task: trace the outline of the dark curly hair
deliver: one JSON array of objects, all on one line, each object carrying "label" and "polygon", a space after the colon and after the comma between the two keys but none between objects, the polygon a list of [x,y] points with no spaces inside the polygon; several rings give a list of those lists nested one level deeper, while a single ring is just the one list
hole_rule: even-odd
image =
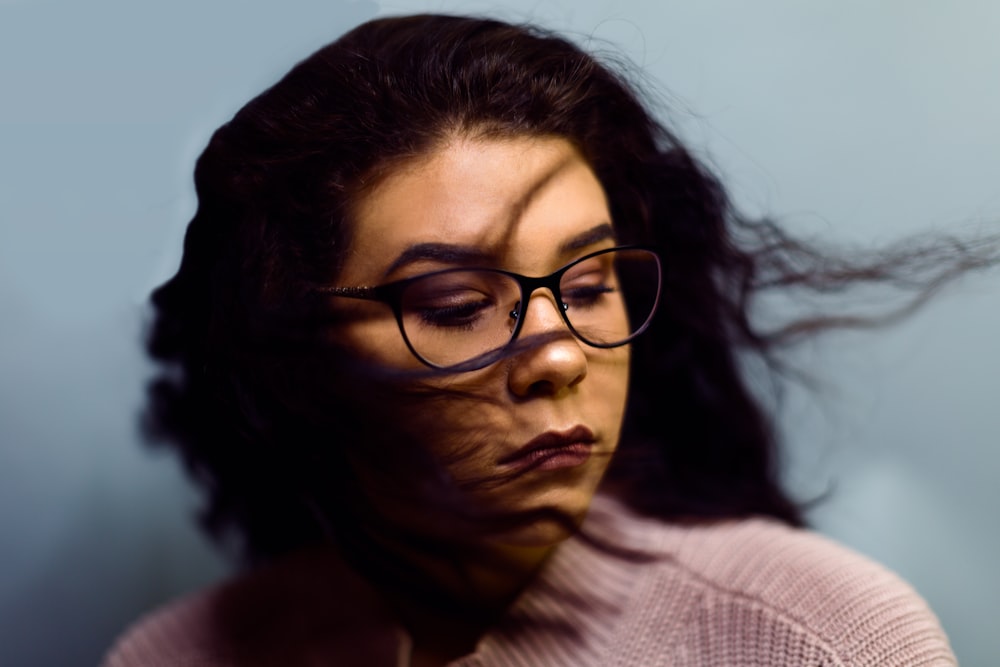
[{"label": "dark curly hair", "polygon": [[[621,442],[605,484],[638,511],[673,520],[764,515],[801,525],[800,507],[779,486],[775,426],[748,385],[741,357],[748,352],[771,360],[775,348],[790,337],[848,321],[812,317],[765,334],[751,322],[751,299],[768,287],[836,290],[858,280],[894,280],[897,271],[925,252],[897,253],[898,263],[837,263],[794,241],[768,221],[745,222],[735,215],[720,184],[645,107],[625,76],[564,39],[536,28],[474,18],[426,15],[376,20],[361,25],[300,63],[215,132],[195,169],[198,209],[189,226],[179,272],[153,293],[154,317],[147,348],[162,370],[151,384],[147,420],[152,434],[176,447],[207,496],[203,524],[217,537],[234,537],[246,556],[264,558],[317,542],[337,541],[346,551],[360,547],[359,524],[372,518],[356,479],[357,466],[394,464],[423,480],[439,479],[442,471],[410,449],[393,445],[375,425],[379,402],[393,398],[391,384],[329,344],[321,333],[330,316],[314,297],[316,285],[330,284],[350,243],[353,206],[395,165],[426,153],[457,132],[489,137],[552,136],[568,139],[587,160],[606,192],[619,240],[653,246],[664,260],[664,299],[649,330],[633,344],[628,407]],[[943,270],[921,285],[923,289],[948,276]],[[416,489],[432,496],[431,485]]]}]

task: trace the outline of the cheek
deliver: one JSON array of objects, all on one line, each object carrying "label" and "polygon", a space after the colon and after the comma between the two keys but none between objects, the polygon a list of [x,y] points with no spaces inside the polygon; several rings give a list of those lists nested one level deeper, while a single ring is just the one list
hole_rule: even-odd
[{"label": "cheek", "polygon": [[621,347],[608,349],[593,349],[588,362],[588,376],[585,381],[589,381],[599,397],[603,397],[603,401],[619,410],[624,402],[629,382],[631,352],[629,344]]},{"label": "cheek", "polygon": [[422,364],[410,354],[392,312],[386,305],[379,303],[355,302],[350,309],[342,308],[344,322],[331,331],[332,341],[358,358],[388,368],[410,369],[423,368]]},{"label": "cheek", "polygon": [[427,393],[410,410],[406,418],[419,425],[419,439],[435,458],[447,467],[473,465],[482,459],[508,435],[508,427],[511,420],[511,406],[505,402],[506,383],[502,368],[495,365],[477,371],[438,378],[425,383],[419,391]]},{"label": "cheek", "polygon": [[595,406],[595,411],[599,410],[604,416],[609,434],[614,433],[617,447],[617,438],[622,428],[627,402],[629,386],[629,378],[630,356],[626,351],[619,358],[603,366],[598,366],[595,373],[597,394],[594,398]]}]

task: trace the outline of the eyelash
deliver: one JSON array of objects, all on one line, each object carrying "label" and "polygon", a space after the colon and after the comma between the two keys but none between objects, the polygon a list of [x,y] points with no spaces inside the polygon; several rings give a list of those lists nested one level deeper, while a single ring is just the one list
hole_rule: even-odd
[{"label": "eyelash", "polygon": [[[437,327],[468,330],[472,330],[473,326],[481,313],[490,303],[486,300],[474,302],[468,302],[456,305],[440,307],[426,307],[418,310],[421,321],[428,325]],[[454,318],[459,318],[463,321],[456,323],[449,323],[445,321]]]}]

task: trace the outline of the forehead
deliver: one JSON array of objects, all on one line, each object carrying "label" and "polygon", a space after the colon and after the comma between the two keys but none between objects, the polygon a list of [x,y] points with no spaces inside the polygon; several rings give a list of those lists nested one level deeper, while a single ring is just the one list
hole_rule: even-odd
[{"label": "forehead", "polygon": [[557,249],[568,240],[610,220],[604,192],[585,160],[568,141],[557,138],[520,137],[507,139],[456,138],[425,156],[406,162],[383,179],[355,208],[352,245],[344,266],[344,278],[382,280],[394,261],[410,248],[420,244],[447,244],[482,250],[483,259],[492,259],[512,270],[539,271],[558,258]]}]

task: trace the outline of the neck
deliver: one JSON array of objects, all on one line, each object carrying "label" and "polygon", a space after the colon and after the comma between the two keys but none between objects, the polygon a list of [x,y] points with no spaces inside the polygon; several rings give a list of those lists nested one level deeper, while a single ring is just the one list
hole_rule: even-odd
[{"label": "neck", "polygon": [[422,548],[380,535],[378,542],[398,565],[396,578],[400,583],[394,586],[392,581],[379,587],[380,593],[411,637],[415,655],[431,655],[442,664],[473,651],[480,638],[494,625],[533,578],[556,546],[517,546],[495,544],[465,549]]},{"label": "neck", "polygon": [[[505,610],[532,579],[555,548],[555,545],[535,546],[530,547],[493,544],[471,548],[456,547],[451,549],[433,548],[422,549],[414,546],[396,543],[391,546],[384,544],[397,562],[401,564],[401,574],[413,582],[420,582],[406,598],[413,598],[418,601],[431,597],[431,606],[452,609],[462,614],[480,611],[488,616]],[[394,592],[404,591],[405,587],[394,587]]]}]

